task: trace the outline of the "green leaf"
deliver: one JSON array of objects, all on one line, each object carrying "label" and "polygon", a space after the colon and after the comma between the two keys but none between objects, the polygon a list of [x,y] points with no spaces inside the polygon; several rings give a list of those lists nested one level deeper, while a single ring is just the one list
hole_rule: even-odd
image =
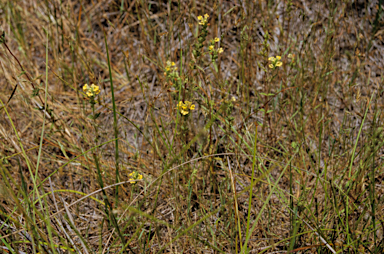
[{"label": "green leaf", "polygon": [[32,92],[32,97],[38,96],[39,94],[40,89],[38,88],[34,88]]}]

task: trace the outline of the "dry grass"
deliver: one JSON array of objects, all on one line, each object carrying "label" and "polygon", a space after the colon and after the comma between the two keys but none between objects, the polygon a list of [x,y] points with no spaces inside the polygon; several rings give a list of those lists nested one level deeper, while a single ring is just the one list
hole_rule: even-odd
[{"label": "dry grass", "polygon": [[[116,1],[110,0],[92,1],[7,1],[1,0],[0,17],[4,36],[0,48],[1,81],[0,90],[0,226],[1,252],[10,253],[380,253],[384,251],[383,228],[383,136],[383,25],[382,10],[377,1],[351,0],[345,1],[273,0],[241,1]],[[83,84],[99,85],[101,92],[93,100],[82,91]],[[215,36],[221,39],[213,45],[216,51],[221,46],[224,51],[211,61],[208,47]],[[179,101],[190,101],[196,106],[184,116],[177,107]],[[268,57],[281,56],[282,66],[270,69]],[[198,24],[198,15],[209,14],[207,29]],[[133,171],[144,177],[135,184],[130,181]],[[177,71],[167,70],[167,61],[176,62]]]}]

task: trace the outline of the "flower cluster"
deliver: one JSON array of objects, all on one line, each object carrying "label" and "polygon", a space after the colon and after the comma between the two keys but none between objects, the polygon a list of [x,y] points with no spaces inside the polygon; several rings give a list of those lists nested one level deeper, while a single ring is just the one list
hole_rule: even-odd
[{"label": "flower cluster", "polygon": [[129,180],[131,184],[135,184],[137,180],[141,180],[143,177],[142,175],[135,171],[131,173],[128,176],[130,177]]},{"label": "flower cluster", "polygon": [[176,64],[175,63],[168,60],[166,63],[165,72],[164,71],[164,76],[169,77],[174,76],[174,75],[177,70]]},{"label": "flower cluster", "polygon": [[206,14],[203,16],[198,16],[199,24],[200,25],[205,26],[203,25],[207,25],[209,16],[210,15]]},{"label": "flower cluster", "polygon": [[274,57],[270,57],[267,59],[273,63],[269,64],[269,68],[274,69],[274,68],[282,66],[282,62],[279,60],[281,60],[281,56],[276,56],[276,58]]},{"label": "flower cluster", "polygon": [[188,101],[182,102],[184,101],[180,101],[177,106],[177,108],[180,112],[183,115],[187,115],[189,112],[189,110],[193,110],[195,109],[195,105]]},{"label": "flower cluster", "polygon": [[96,95],[100,93],[100,91],[99,86],[97,86],[94,84],[93,84],[90,86],[87,85],[89,84],[85,84],[83,87],[83,91],[85,92],[88,97],[95,97]]},{"label": "flower cluster", "polygon": [[194,57],[193,61],[190,62],[192,68],[195,69],[196,67],[195,65],[197,60],[199,59],[202,53],[202,49],[204,44],[204,42],[208,34],[208,29],[207,31],[208,24],[208,20],[209,16],[210,15],[206,14],[203,16],[198,16],[199,24],[200,25],[202,26],[201,31],[198,36],[197,41],[197,42],[194,46],[194,48],[192,52]]},{"label": "flower cluster", "polygon": [[215,61],[217,59],[218,55],[219,54],[220,54],[224,51],[223,48],[218,48],[216,51],[215,47],[215,43],[219,42],[221,40],[217,37],[214,39],[210,40],[210,47],[209,45],[208,49],[211,55],[212,59],[212,61]]}]

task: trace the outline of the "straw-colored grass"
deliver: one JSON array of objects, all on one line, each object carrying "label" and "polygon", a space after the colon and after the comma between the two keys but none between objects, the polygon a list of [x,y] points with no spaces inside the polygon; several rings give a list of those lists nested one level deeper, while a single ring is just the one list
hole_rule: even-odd
[{"label": "straw-colored grass", "polygon": [[343,1],[275,0],[213,1],[83,0],[1,1],[0,75],[0,253],[300,253],[384,253],[383,159],[384,134],[383,65],[383,10],[378,1],[347,0]]}]

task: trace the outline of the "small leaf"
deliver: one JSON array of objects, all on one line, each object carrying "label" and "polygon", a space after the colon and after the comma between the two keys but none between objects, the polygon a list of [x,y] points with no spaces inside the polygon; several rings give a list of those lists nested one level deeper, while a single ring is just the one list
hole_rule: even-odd
[{"label": "small leaf", "polygon": [[40,89],[38,88],[34,88],[32,92],[32,97],[38,96],[39,94]]},{"label": "small leaf", "polygon": [[94,120],[97,119],[100,115],[100,113],[96,113],[95,115],[90,115],[87,117]]},{"label": "small leaf", "polygon": [[66,159],[67,158],[69,160],[68,154],[67,156],[64,146],[59,142],[61,141],[58,141],[58,143],[60,147],[60,148],[63,153]]}]

